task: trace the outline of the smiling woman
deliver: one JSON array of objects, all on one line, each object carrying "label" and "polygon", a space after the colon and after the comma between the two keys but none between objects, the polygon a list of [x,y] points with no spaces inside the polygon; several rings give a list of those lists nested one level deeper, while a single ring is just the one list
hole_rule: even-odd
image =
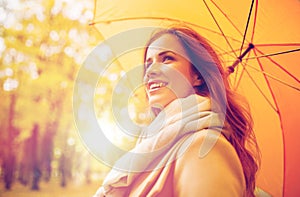
[{"label": "smiling woman", "polygon": [[[95,195],[96,196],[239,196],[254,196],[255,184],[255,176],[258,169],[256,154],[258,149],[252,127],[252,120],[246,106],[240,103],[241,99],[230,88],[226,73],[223,68],[221,63],[216,54],[205,39],[192,30],[184,27],[175,27],[161,30],[153,34],[146,46],[144,57],[144,81],[149,102],[156,117],[153,121],[141,134],[140,139],[134,149],[129,153],[124,155],[118,162],[130,161],[131,169],[125,172],[112,169]],[[253,152],[247,149],[245,145],[253,145]]]}]

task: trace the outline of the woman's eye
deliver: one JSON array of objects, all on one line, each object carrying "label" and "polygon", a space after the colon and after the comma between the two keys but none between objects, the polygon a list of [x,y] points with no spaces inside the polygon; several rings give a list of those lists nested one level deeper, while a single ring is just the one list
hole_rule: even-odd
[{"label": "woman's eye", "polygon": [[163,62],[166,63],[173,60],[175,59],[171,56],[164,56],[163,58]]},{"label": "woman's eye", "polygon": [[144,62],[145,68],[149,68],[151,66],[152,62],[148,61],[147,61],[145,63]]}]

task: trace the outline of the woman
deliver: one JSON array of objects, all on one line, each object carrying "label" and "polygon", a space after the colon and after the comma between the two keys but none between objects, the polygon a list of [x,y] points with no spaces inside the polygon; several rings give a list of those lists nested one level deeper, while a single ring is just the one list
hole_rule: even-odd
[{"label": "woman", "polygon": [[239,102],[241,100],[231,89],[225,72],[218,57],[206,40],[194,31],[185,27],[174,27],[158,31],[152,36],[147,45],[144,57],[145,67],[144,78],[148,99],[156,118],[142,134],[139,142],[132,151],[135,155],[126,154],[119,162],[130,161],[132,167],[126,172],[112,170],[95,196],[248,196],[254,196],[255,182],[255,176],[258,169],[258,164],[253,154],[246,148],[246,144],[255,148],[255,154],[258,150],[253,131],[251,117],[246,107]]}]

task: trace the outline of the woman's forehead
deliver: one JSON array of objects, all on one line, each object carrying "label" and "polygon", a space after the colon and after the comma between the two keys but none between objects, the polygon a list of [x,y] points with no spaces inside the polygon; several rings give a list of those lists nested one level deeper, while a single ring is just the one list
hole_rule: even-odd
[{"label": "woman's forehead", "polygon": [[182,56],[187,58],[187,54],[186,54],[185,50],[176,36],[169,34],[165,34],[161,36],[160,37],[150,44],[147,50],[146,59],[150,58],[163,51],[171,51]]}]

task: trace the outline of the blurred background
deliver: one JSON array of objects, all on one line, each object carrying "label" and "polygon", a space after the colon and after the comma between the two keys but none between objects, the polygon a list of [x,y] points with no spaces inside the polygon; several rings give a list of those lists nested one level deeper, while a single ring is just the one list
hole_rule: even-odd
[{"label": "blurred background", "polygon": [[[89,24],[93,17],[94,0],[0,0],[0,133],[0,196],[10,197],[35,196],[76,196],[92,196],[100,185],[107,172],[108,168],[90,154],[81,140],[75,126],[72,109],[72,95],[77,73],[85,58],[101,40],[100,36],[96,30]],[[105,99],[105,90],[99,92],[99,99],[98,105],[104,106],[109,98]],[[111,72],[106,83],[117,80]],[[128,142],[125,138],[122,142]]]}]

